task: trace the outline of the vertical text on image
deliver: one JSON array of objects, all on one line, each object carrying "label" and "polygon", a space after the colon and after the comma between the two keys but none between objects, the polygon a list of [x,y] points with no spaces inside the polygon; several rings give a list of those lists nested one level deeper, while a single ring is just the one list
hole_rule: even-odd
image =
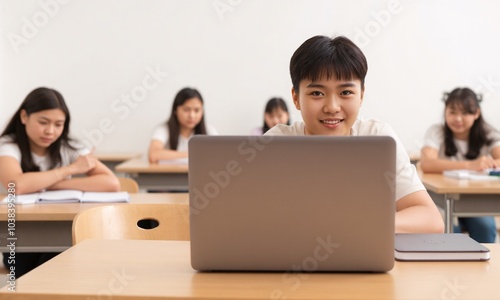
[{"label": "vertical text on image", "polygon": [[8,231],[7,240],[8,255],[9,272],[7,276],[7,287],[10,292],[15,292],[16,288],[16,273],[15,269],[16,249],[16,242],[17,240],[15,228],[16,226],[16,188],[15,183],[9,181],[7,192],[8,192],[7,199],[7,226]]}]

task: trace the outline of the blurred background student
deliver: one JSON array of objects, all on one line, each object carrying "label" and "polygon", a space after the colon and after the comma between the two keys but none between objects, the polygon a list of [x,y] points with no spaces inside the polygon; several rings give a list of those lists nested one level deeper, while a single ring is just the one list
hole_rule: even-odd
[{"label": "blurred background student", "polygon": [[[444,95],[445,107],[444,116],[445,124],[436,124],[429,128],[425,136],[424,145],[421,152],[420,166],[422,171],[430,173],[441,173],[446,170],[461,169],[466,169],[479,171],[500,166],[500,132],[486,123],[482,116],[479,104],[481,100],[470,88],[455,88],[451,93]],[[496,226],[494,216],[458,218],[459,226],[455,227],[454,232],[467,231],[472,238],[481,243],[494,243],[496,236]]]},{"label": "blurred background student", "polygon": [[157,163],[161,160],[184,159],[188,158],[188,141],[193,135],[197,134],[218,135],[217,131],[212,127],[205,123],[203,99],[200,93],[195,89],[187,87],[180,90],[175,97],[172,107],[171,114],[168,120],[154,129],[148,152],[148,158],[151,163]]},{"label": "blurred background student", "polygon": [[251,135],[261,135],[267,132],[271,128],[278,124],[283,124],[290,125],[290,121],[289,112],[285,101],[281,98],[276,97],[270,99],[267,103],[265,107],[264,118],[263,126],[254,128],[251,132]]},{"label": "blurred background student", "polygon": [[[69,110],[61,94],[53,89],[41,87],[30,92],[26,97],[5,128],[0,137],[0,182],[7,190],[9,183],[15,183],[15,194],[26,194],[49,190],[59,190],[72,189],[84,191],[95,191],[110,192],[119,190],[120,184],[114,173],[92,155],[89,150],[69,136],[70,120]],[[3,253],[3,263],[10,271],[13,267],[17,278],[59,254],[50,252],[17,252],[14,260],[9,258],[9,253]],[[78,177],[72,175],[86,175]]]}]

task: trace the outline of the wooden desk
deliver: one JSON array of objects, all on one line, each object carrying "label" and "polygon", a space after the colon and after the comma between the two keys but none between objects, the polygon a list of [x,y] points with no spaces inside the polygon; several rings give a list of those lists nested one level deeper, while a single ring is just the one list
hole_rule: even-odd
[{"label": "wooden desk", "polygon": [[497,286],[500,275],[500,244],[486,244],[492,252],[490,261],[482,262],[396,262],[394,269],[387,273],[325,273],[303,274],[278,272],[272,273],[244,272],[220,273],[216,272],[200,273],[193,270],[190,265],[189,242],[178,241],[86,240],[20,278],[16,283],[16,292],[9,292],[6,287],[0,290],[1,299],[51,300],[57,299],[204,299],[402,299],[496,299],[500,297]]},{"label": "wooden desk", "polygon": [[188,164],[151,164],[147,161],[143,159],[131,159],[116,166],[114,171],[124,173],[137,181],[141,190],[153,190],[186,191],[188,190]]},{"label": "wooden desk", "polygon": [[108,167],[109,169],[114,170],[117,165],[125,161],[132,159],[141,157],[142,154],[138,152],[99,152],[95,154],[96,158]]},{"label": "wooden desk", "polygon": [[[19,252],[61,252],[72,246],[72,225],[73,219],[79,212],[89,208],[101,205],[108,205],[112,203],[62,203],[60,204],[38,204],[20,205],[16,206],[16,225],[15,230],[17,239],[16,244],[16,250]],[[156,193],[152,194],[142,193],[130,194],[132,203],[179,203],[188,205],[189,197],[187,193],[176,193],[172,194],[164,193]],[[0,205],[0,251],[6,251],[7,223],[7,205]]]},{"label": "wooden desk", "polygon": [[483,216],[500,215],[500,181],[487,181],[459,180],[446,177],[440,174],[424,174],[419,171],[419,176],[435,203],[445,211],[445,232],[449,233],[453,231],[453,221],[454,217],[466,217]]}]

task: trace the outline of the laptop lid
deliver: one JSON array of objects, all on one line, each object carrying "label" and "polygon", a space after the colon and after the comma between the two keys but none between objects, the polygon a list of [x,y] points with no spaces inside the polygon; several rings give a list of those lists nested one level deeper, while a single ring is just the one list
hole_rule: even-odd
[{"label": "laptop lid", "polygon": [[384,136],[346,137],[304,136],[195,136],[189,140],[189,180],[191,259],[192,267],[197,270],[264,271],[366,271],[383,272],[392,269],[394,262],[395,175],[396,145],[392,138]]}]

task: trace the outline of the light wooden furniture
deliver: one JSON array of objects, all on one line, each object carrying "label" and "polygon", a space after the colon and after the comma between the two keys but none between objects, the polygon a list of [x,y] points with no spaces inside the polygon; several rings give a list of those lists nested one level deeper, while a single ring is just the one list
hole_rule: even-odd
[{"label": "light wooden furniture", "polygon": [[139,152],[121,152],[117,151],[115,152],[98,152],[94,154],[96,158],[108,167],[109,169],[114,170],[115,166],[125,161],[132,159],[141,157],[143,155]]},{"label": "light wooden furniture", "polygon": [[45,300],[60,299],[128,299],[309,299],[378,299],[383,300],[398,299],[498,299],[500,295],[497,287],[500,276],[500,244],[484,244],[492,251],[490,261],[482,262],[396,262],[393,270],[387,273],[302,273],[280,272],[269,273],[249,272],[212,272],[200,273],[191,269],[189,241],[86,240],[80,243],[20,278],[16,283],[16,292],[9,292],[6,287],[0,290],[0,298],[5,299]]},{"label": "light wooden furniture", "polygon": [[[81,212],[74,218],[72,230],[73,244],[76,244],[86,239],[124,239],[147,240],[189,240],[189,207],[184,204],[117,204],[91,208]],[[151,228],[151,220],[156,223],[156,227]]]},{"label": "light wooden furniture", "polygon": [[115,171],[123,174],[136,180],[141,190],[158,190],[181,191],[188,191],[188,164],[151,164],[147,161],[143,159],[131,159],[116,166]]},{"label": "light wooden furniture", "polygon": [[445,213],[445,232],[449,233],[453,231],[453,221],[455,217],[468,217],[483,216],[500,215],[500,181],[487,181],[459,180],[446,177],[441,174],[426,174],[419,172],[420,178],[437,206],[442,208]]},{"label": "light wooden furniture", "polygon": [[139,191],[139,187],[137,183],[134,179],[125,177],[118,177],[118,179],[120,183],[120,189],[121,191],[125,191],[129,193],[138,193]]},{"label": "light wooden furniture", "polygon": [[[16,234],[18,238],[16,245],[16,250],[20,252],[61,252],[72,246],[72,223],[75,216],[80,212],[93,207],[108,205],[112,205],[115,203],[61,203],[59,204],[38,204],[20,205],[16,206]],[[189,201],[189,196],[185,193],[155,193],[151,194],[143,193],[130,194],[130,204],[143,203],[180,204],[188,206]],[[6,236],[8,227],[7,224],[8,217],[7,212],[7,205],[0,205],[0,236]],[[0,246],[0,251],[6,251],[6,245],[2,243]]]}]

